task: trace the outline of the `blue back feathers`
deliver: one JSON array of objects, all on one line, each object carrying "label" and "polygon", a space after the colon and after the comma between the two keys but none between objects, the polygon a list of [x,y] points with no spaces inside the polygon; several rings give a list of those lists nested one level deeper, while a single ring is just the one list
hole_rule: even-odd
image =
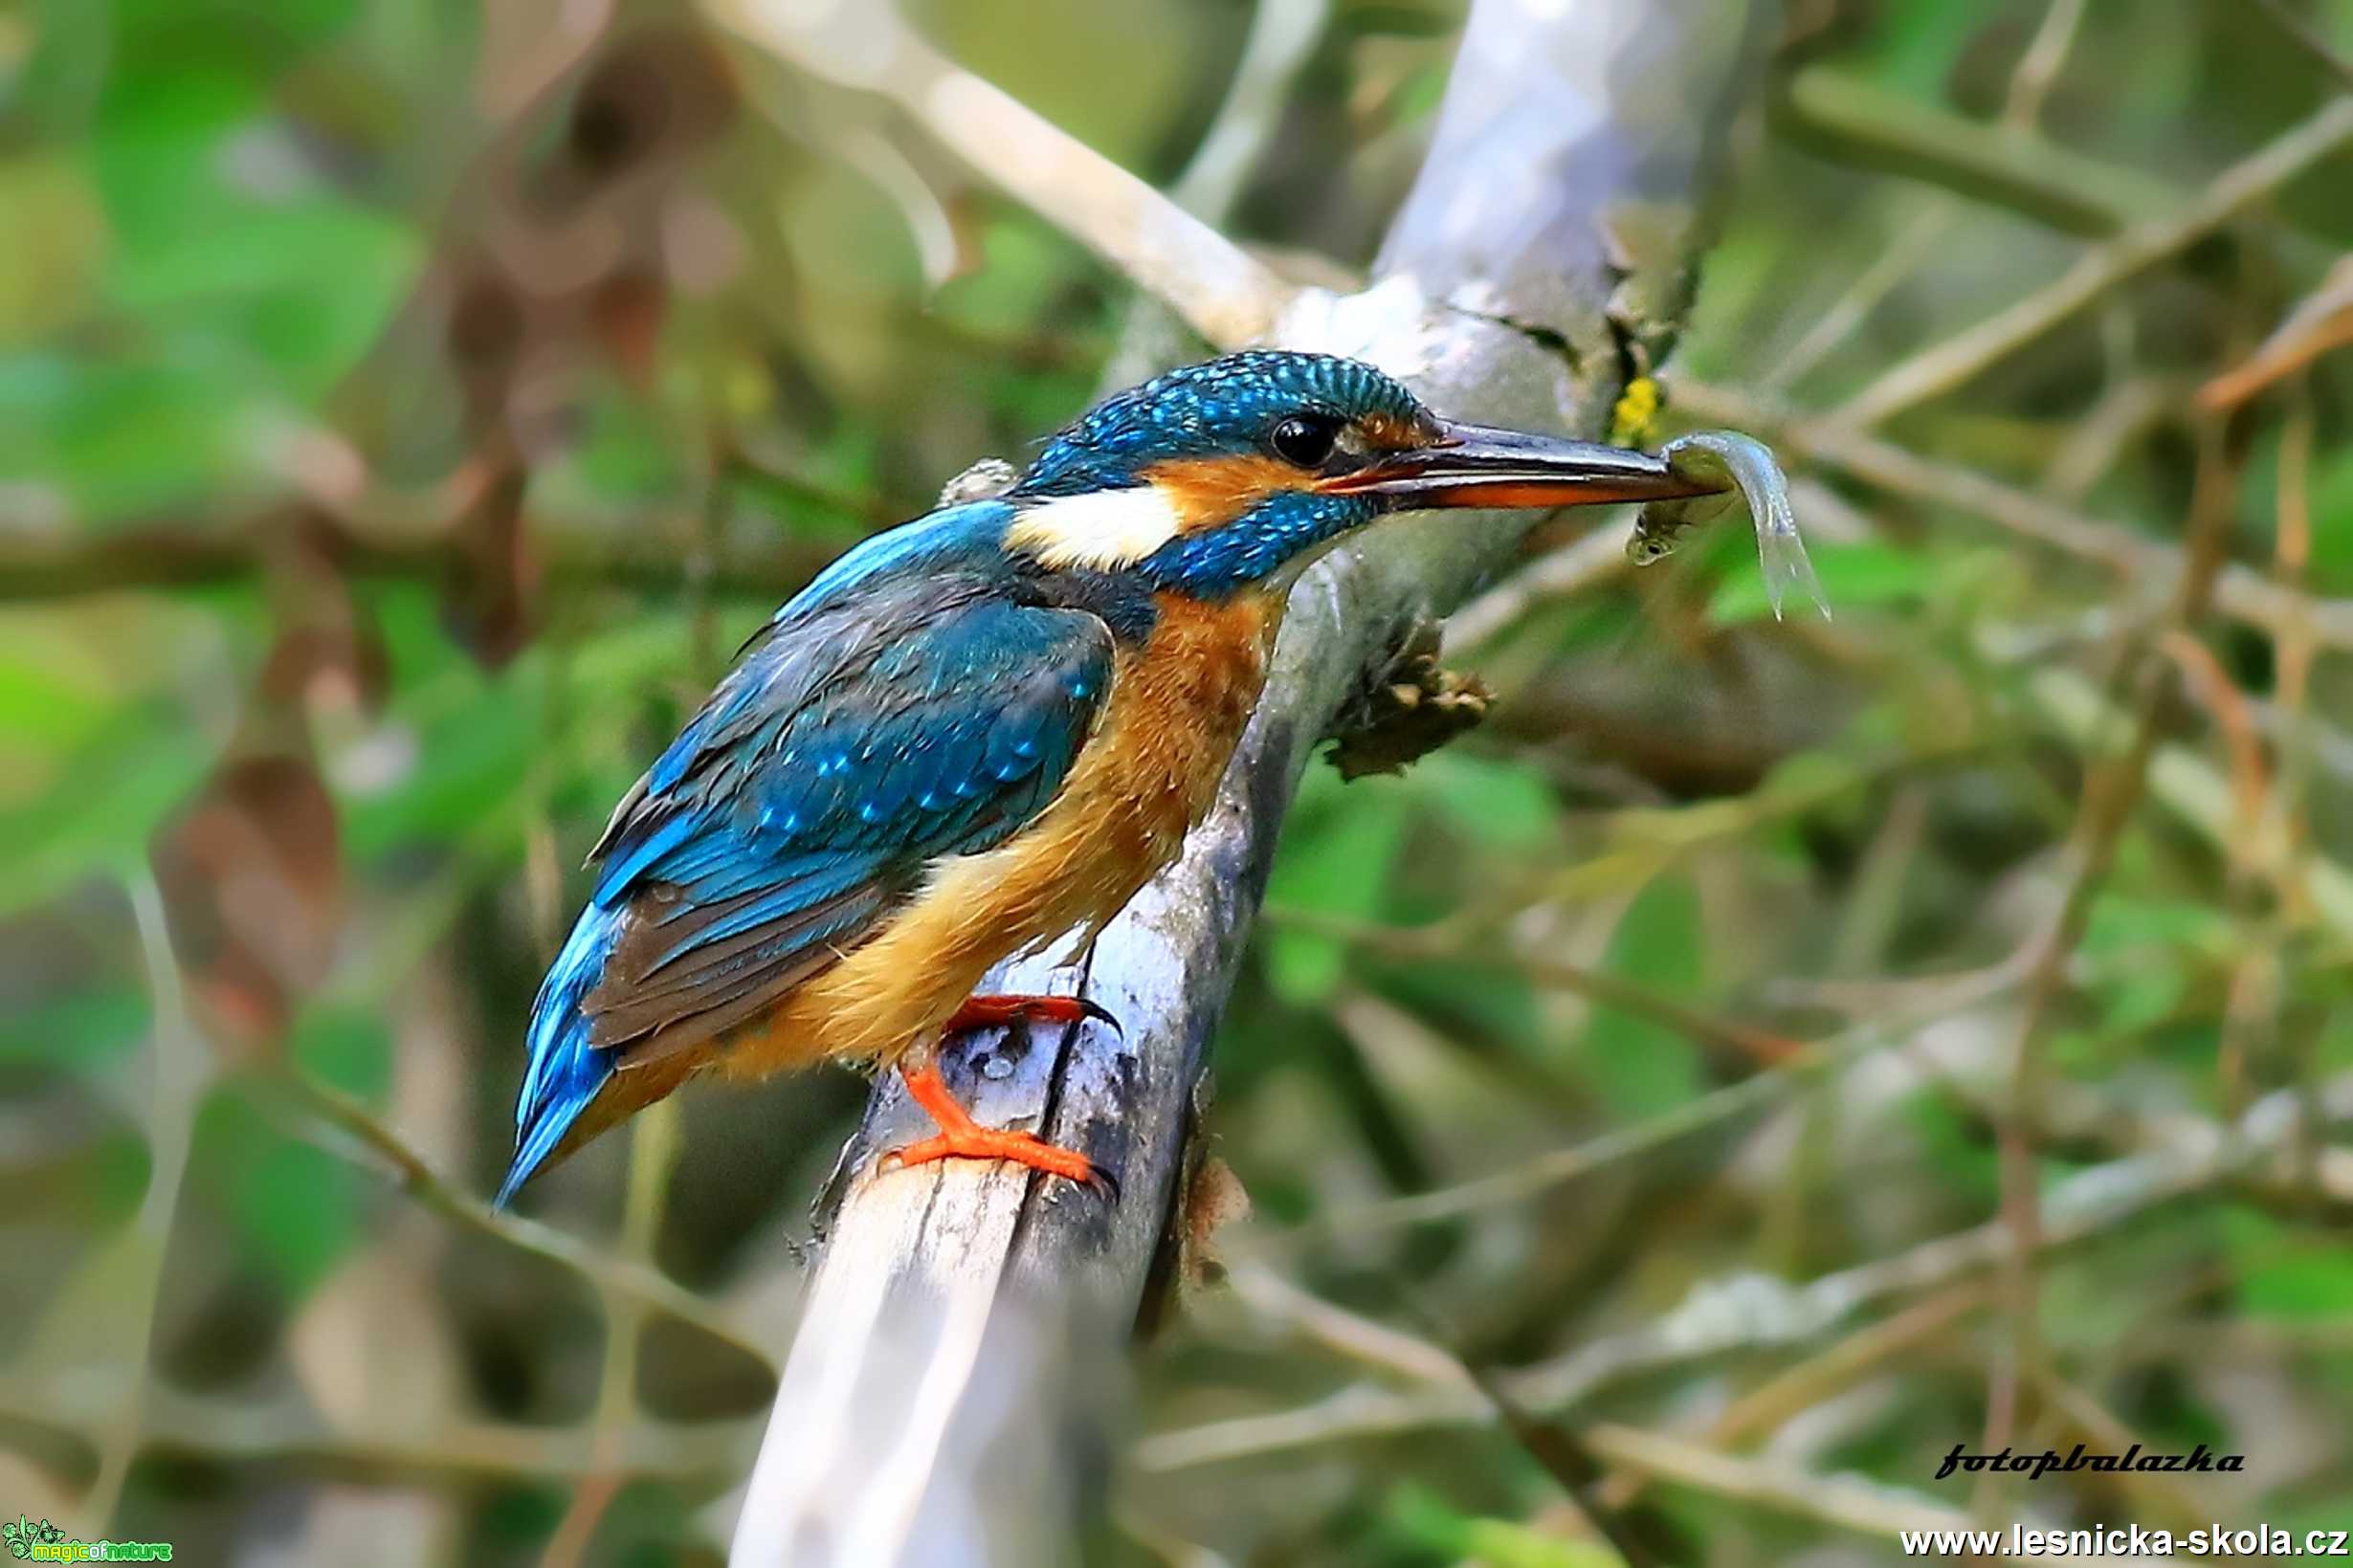
[{"label": "blue back feathers", "polygon": [[564,1142],[626,1057],[682,1049],[755,1017],[913,891],[931,858],[993,847],[1041,810],[1059,787],[1109,689],[1114,643],[1101,618],[1019,593],[998,542],[1010,511],[1001,503],[976,503],[891,531],[852,551],[792,601],[622,804],[596,850],[603,862],[589,901],[534,1002],[515,1159],[498,1199],[503,1204]]},{"label": "blue back feathers", "polygon": [[622,1068],[661,1061],[754,1019],[890,915],[940,855],[979,852],[1016,832],[1054,797],[1092,728],[1111,683],[1115,645],[1150,629],[1155,590],[1215,596],[1268,578],[1313,546],[1370,519],[1378,503],[1299,488],[1273,490],[1242,519],[1177,537],[1127,570],[1053,572],[1006,549],[1006,533],[1022,504],[1145,483],[1152,466],[1174,459],[1262,455],[1276,425],[1302,410],[1370,428],[1419,429],[1430,418],[1403,386],[1365,364],[1326,356],[1259,351],[1181,369],[1102,403],[1051,441],[1008,497],[946,509],[872,539],[839,559],[785,607],[618,807],[593,855],[601,864],[590,898],[533,1004],[515,1158],[496,1201],[503,1204],[539,1167],[638,1103],[599,1099]]}]

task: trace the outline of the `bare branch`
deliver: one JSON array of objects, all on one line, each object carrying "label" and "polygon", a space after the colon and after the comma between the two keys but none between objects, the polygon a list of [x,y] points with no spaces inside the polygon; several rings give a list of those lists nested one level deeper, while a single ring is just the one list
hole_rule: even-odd
[{"label": "bare branch", "polygon": [[[1581,1449],[1625,1472],[1739,1499],[1867,1535],[1892,1536],[1904,1530],[1967,1529],[1968,1518],[1920,1495],[1850,1476],[1822,1476],[1765,1460],[1735,1456],[1706,1443],[1615,1424],[1581,1425],[1573,1435]],[[1441,1389],[1459,1389],[1492,1406],[1510,1394],[1491,1380],[1483,1384],[1442,1347],[1362,1316],[1300,1290],[1260,1266],[1246,1265],[1234,1270],[1233,1285],[1254,1311],[1288,1322],[1310,1338],[1341,1355]],[[1965,1289],[1926,1304],[1934,1313],[1912,1312],[1863,1332],[1831,1378],[1853,1376],[1850,1367],[1871,1356],[1887,1354],[1885,1329],[1899,1326],[1912,1337],[1983,1303],[1983,1292]],[[1609,1506],[1622,1509],[1631,1498],[1632,1488],[1609,1485]],[[1727,1442],[1733,1433],[1714,1432],[1715,1443]],[[1778,1380],[1768,1388],[1788,1399]]]},{"label": "bare branch", "polygon": [[[1294,593],[1266,697],[1186,856],[1107,929],[1081,975],[1039,959],[1012,965],[990,984],[1014,991],[1068,990],[1075,980],[1124,1024],[1125,1038],[980,1040],[945,1065],[983,1120],[1031,1125],[1115,1171],[1125,1189],[1115,1209],[1076,1191],[1033,1191],[1026,1174],[952,1162],[874,1177],[870,1159],[921,1124],[894,1086],[885,1085],[845,1166],[845,1192],[786,1373],[734,1541],[737,1563],[937,1560],[951,1549],[998,1561],[1048,1560],[1067,1535],[1073,1478],[1099,1474],[1100,1419],[1173,1205],[1208,1046],[1237,967],[1286,805],[1319,738],[1410,628],[1454,606],[1516,556],[1528,521],[1512,516],[1462,516],[1442,531],[1387,527],[1325,560]],[[1627,356],[1663,345],[1676,325],[1698,183],[1758,33],[1739,0],[1677,0],[1633,11],[1607,0],[1483,0],[1475,10],[1432,157],[1385,250],[1380,280],[1362,296],[1298,295],[1271,324],[1273,342],[1364,356],[1402,375],[1450,415],[1606,431]],[[1275,297],[1225,254],[1195,267],[1199,227],[1160,212],[1139,225],[1132,189],[1063,146],[1054,154],[1070,176],[1038,205],[1177,304],[1212,342],[1257,335],[1237,323]],[[955,112],[925,119],[1020,194],[1035,188],[1027,167],[1002,169],[994,113],[968,120],[964,104],[1012,112],[1034,137],[1053,133],[970,80],[936,92],[949,67],[917,55],[931,84],[890,93]],[[751,9],[765,42],[797,58],[816,47],[774,6]],[[852,74],[877,87],[905,64],[895,43]]]},{"label": "bare branch", "polygon": [[2353,61],[2339,52],[2306,20],[2290,10],[2283,0],[2258,0],[2258,4],[2272,21],[2348,87],[2353,87]]},{"label": "bare branch", "polygon": [[[251,577],[261,571],[289,520],[282,512],[265,511],[255,517],[206,526],[168,521],[93,530],[0,516],[0,601],[47,599],[119,590],[175,587]],[[536,517],[529,519],[533,543],[554,578],[675,587],[686,575],[679,538],[636,519]],[[796,535],[753,541],[734,540],[714,554],[709,580],[715,589],[769,596],[791,591],[806,583],[833,552]],[[437,580],[461,564],[462,547],[444,531],[383,538],[363,527],[334,523],[339,562],[353,576]]]},{"label": "bare branch", "polygon": [[[2017,534],[2119,573],[2157,583],[2170,582],[2183,568],[2179,546],[2148,539],[1965,467],[1939,462],[1828,416],[1806,417],[1732,389],[1677,379],[1675,385],[1676,408],[1699,419],[1730,423],[1774,442],[1787,454],[1829,464],[1878,488],[1928,504],[1950,506],[1987,518]],[[2243,565],[2225,564],[2214,588],[2215,607],[2275,633],[2298,628],[2323,646],[2353,649],[2353,600],[2314,599]]]},{"label": "bare branch", "polygon": [[[672,1423],[641,1418],[627,1429],[608,1456],[597,1453],[588,1435],[577,1428],[531,1427],[455,1415],[409,1429],[345,1430],[304,1402],[257,1403],[246,1398],[197,1396],[161,1383],[148,1391],[140,1437],[143,1448],[199,1455],[210,1463],[241,1461],[403,1477],[584,1482],[607,1466],[622,1474],[664,1476],[710,1488],[734,1473],[752,1433],[744,1422]],[[122,1397],[121,1380],[61,1375],[0,1379],[0,1418],[28,1430],[85,1430],[103,1424],[107,1402]]]},{"label": "bare branch", "polygon": [[1877,379],[1830,416],[1834,423],[1858,429],[1876,425],[1919,404],[1948,393],[2063,322],[2109,290],[2196,243],[2266,196],[2353,141],[2353,97],[2339,97],[2308,120],[2218,176],[2199,198],[2176,215],[2144,221],[2084,252],[2068,271],[2037,292],[1912,357]]},{"label": "bare branch", "polygon": [[898,105],[976,171],[1079,240],[1143,288],[1164,299],[1210,342],[1228,348],[1265,340],[1297,290],[1173,200],[1065,133],[996,87],[942,56],[913,33],[884,0],[810,7],[779,0],[705,0],[714,15],[760,47],[804,72],[845,87],[880,94]]},{"label": "bare branch", "polygon": [[300,1107],[349,1137],[394,1173],[404,1189],[429,1211],[554,1263],[595,1284],[615,1309],[625,1305],[639,1316],[658,1310],[697,1328],[764,1364],[770,1359],[770,1350],[702,1296],[677,1286],[639,1256],[618,1256],[526,1217],[498,1210],[442,1178],[426,1159],[357,1100],[298,1070],[285,1072],[277,1079]]},{"label": "bare branch", "polygon": [[1221,219],[1238,198],[1258,156],[1272,137],[1286,107],[1292,81],[1307,61],[1328,20],[1331,0],[1260,0],[1225,98],[1213,121],[1168,194],[1182,207],[1210,222]]},{"label": "bare branch", "polygon": [[2114,234],[2135,224],[2168,219],[2183,210],[2183,199],[2166,183],[2127,167],[2119,167],[2009,126],[1983,122],[1916,97],[1899,94],[1840,70],[1820,64],[1803,67],[1788,79],[1781,108],[1800,141],[1852,163],[1885,168],[2018,210],[2073,233],[2096,237]]},{"label": "bare branch", "polygon": [[2000,994],[2024,979],[2024,962],[2013,961],[1946,983],[1904,1015],[1879,1017],[1810,1046],[1776,1067],[1709,1092],[1640,1123],[1613,1130],[1501,1171],[1455,1184],[1340,1212],[1315,1224],[1314,1230],[1351,1235],[1407,1224],[1456,1218],[1504,1204],[1525,1201],[1610,1165],[1745,1115],[1766,1110],[1843,1071],[1864,1057],[1895,1046],[1920,1024]]},{"label": "bare branch", "polygon": [[[2013,1240],[2008,1225],[1998,1219],[1884,1258],[1799,1284],[1757,1272],[1732,1276],[1698,1286],[1676,1309],[1638,1328],[1588,1341],[1573,1352],[1503,1377],[1502,1385],[1530,1409],[1559,1414],[1583,1402],[1604,1386],[1632,1375],[1733,1352],[1768,1350],[1809,1342],[1869,1309],[1952,1286],[1993,1270]],[[2298,1157],[2299,1147],[2324,1123],[2353,1117],[2353,1076],[2340,1076],[2308,1100],[2300,1090],[2281,1090],[2264,1097],[2228,1127],[2183,1117],[2153,1129],[2150,1146],[2141,1153],[2079,1171],[2048,1191],[2036,1242],[2040,1253],[2079,1244],[2157,1206]],[[1142,1442],[1132,1457],[1146,1471],[1172,1470],[1372,1435],[1487,1422],[1494,1412],[1476,1392],[1444,1384],[1407,1392],[1361,1382],[1310,1405],[1160,1433]]]}]

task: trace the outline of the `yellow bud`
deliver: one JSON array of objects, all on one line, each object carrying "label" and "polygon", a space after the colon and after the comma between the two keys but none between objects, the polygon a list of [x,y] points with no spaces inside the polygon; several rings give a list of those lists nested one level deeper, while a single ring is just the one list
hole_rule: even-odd
[{"label": "yellow bud", "polygon": [[1638,447],[1647,445],[1653,432],[1662,401],[1659,386],[1653,377],[1644,374],[1629,384],[1613,409],[1610,443],[1618,446]]}]

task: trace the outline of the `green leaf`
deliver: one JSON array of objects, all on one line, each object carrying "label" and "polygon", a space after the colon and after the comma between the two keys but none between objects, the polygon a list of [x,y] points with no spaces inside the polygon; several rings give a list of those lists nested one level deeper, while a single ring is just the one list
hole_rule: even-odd
[{"label": "green leaf", "polygon": [[[1404,840],[1411,805],[1408,791],[1380,787],[1380,780],[1349,787],[1328,769],[1317,769],[1309,775],[1286,828],[1267,894],[1271,905],[1361,918],[1377,915],[1380,896]],[[1271,931],[1266,949],[1270,982],[1279,997],[1296,1005],[1313,1005],[1330,993],[1344,972],[1346,945],[1336,937],[1276,926]]]},{"label": "green leaf", "polygon": [[421,242],[407,224],[340,199],[310,199],[272,204],[239,203],[218,222],[120,255],[110,290],[115,303],[131,313],[170,320],[175,331],[216,340],[233,352],[255,354],[276,371],[284,396],[302,400],[320,396],[348,371],[381,332],[421,261]]},{"label": "green leaf", "polygon": [[331,1272],[358,1238],[358,1176],[351,1165],[319,1147],[277,1137],[257,1152],[238,1187],[235,1211],[250,1244],[269,1261],[292,1298],[300,1299]]},{"label": "green leaf", "polygon": [[1476,1564],[1480,1568],[1624,1568],[1624,1558],[1604,1544],[1551,1535],[1514,1521],[1464,1513],[1425,1486],[1408,1482],[1394,1489],[1385,1511],[1390,1523],[1413,1544],[1456,1562]]},{"label": "green leaf", "polygon": [[239,1087],[231,1083],[207,1098],[197,1116],[190,1168],[233,1226],[241,1248],[259,1267],[279,1281],[290,1299],[298,1299],[325,1278],[358,1239],[361,1178],[353,1165],[317,1146],[291,1137]]},{"label": "green leaf", "polygon": [[[1681,1034],[1659,1023],[1597,1006],[1579,1051],[1586,1070],[1605,1102],[1621,1117],[1635,1118],[1657,1114],[1685,1102],[1699,1091],[1701,1061],[1698,1047]],[[1654,879],[1632,902],[1612,937],[1603,967],[1671,1000],[1690,1002],[1700,988],[1706,966],[1698,895],[1688,877],[1670,873]]]},{"label": "green leaf", "polygon": [[392,1043],[388,1024],[377,1012],[332,1005],[322,1005],[306,1010],[297,1022],[288,1048],[297,1065],[325,1083],[366,1102],[380,1103],[391,1081]]},{"label": "green leaf", "polygon": [[2253,1316],[2297,1319],[2353,1320],[2353,1249],[2330,1246],[2311,1245],[2248,1269],[2239,1277],[2238,1293],[2244,1310]]},{"label": "green leaf", "polygon": [[211,755],[201,740],[143,704],[123,712],[146,717],[77,750],[57,770],[54,785],[26,808],[0,819],[0,860],[10,871],[0,881],[0,912],[34,904],[92,873],[122,874],[144,863],[150,835],[168,811],[196,787],[210,764]]},{"label": "green leaf", "polygon": [[33,1063],[90,1072],[113,1065],[134,1052],[145,1039],[150,1014],[147,999],[136,989],[123,988],[86,992],[7,1009],[0,1017],[0,1064]]},{"label": "green leaf", "polygon": [[1418,761],[1408,769],[1404,781],[1418,802],[1427,803],[1451,826],[1471,838],[1501,850],[1521,850],[1556,841],[1559,804],[1548,782],[1532,763],[1491,759],[1447,747]]},{"label": "green leaf", "polygon": [[79,318],[92,291],[92,280],[101,274],[109,238],[98,193],[78,161],[55,153],[0,159],[0,232],[11,236],[9,265],[0,269],[0,345],[25,342],[70,326]]},{"label": "green leaf", "polygon": [[[1877,543],[1809,547],[1825,597],[1835,613],[1865,606],[1909,602],[1924,597],[1931,561],[1921,554]],[[1737,564],[1718,579],[1707,608],[1707,619],[1718,627],[1767,617],[1773,612],[1754,548],[1744,548]],[[1785,600],[1784,614],[1815,613],[1808,605]],[[1725,529],[1745,528],[1744,519],[1735,516],[1721,524]]]}]

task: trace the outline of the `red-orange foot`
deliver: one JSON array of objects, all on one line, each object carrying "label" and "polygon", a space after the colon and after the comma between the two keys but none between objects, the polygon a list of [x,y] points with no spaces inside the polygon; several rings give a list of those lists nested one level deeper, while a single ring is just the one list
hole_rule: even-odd
[{"label": "red-orange foot", "polygon": [[900,1166],[912,1166],[950,1158],[1005,1159],[1082,1184],[1109,1202],[1117,1202],[1118,1184],[1082,1154],[1022,1132],[983,1128],[955,1099],[935,1066],[917,1071],[900,1070],[911,1097],[941,1126],[941,1134],[907,1146],[891,1156]]},{"label": "red-orange foot", "polygon": [[1090,1020],[1106,1025],[1116,1035],[1122,1032],[1117,1018],[1096,1004],[1080,997],[1008,994],[985,994],[969,997],[944,1026],[944,1032],[951,1035],[985,1027],[1009,1026],[1019,1023],[1074,1023]]}]

